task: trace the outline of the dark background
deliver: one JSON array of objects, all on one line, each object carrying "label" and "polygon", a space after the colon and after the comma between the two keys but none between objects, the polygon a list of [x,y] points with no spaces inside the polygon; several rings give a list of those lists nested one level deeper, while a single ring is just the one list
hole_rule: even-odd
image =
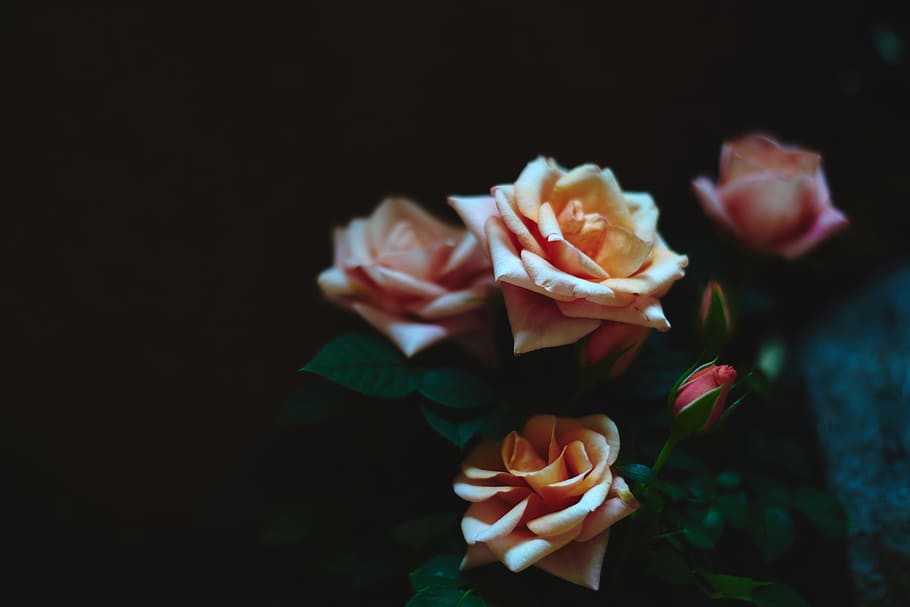
[{"label": "dark background", "polygon": [[[822,151],[835,202],[855,223],[832,252],[852,290],[907,253],[905,222],[894,217],[909,201],[906,143],[910,134],[907,28],[891,4],[869,2],[802,4],[787,2],[601,2],[586,6],[502,2],[476,9],[460,2],[352,5],[324,3],[288,10],[145,6],[96,8],[6,7],[3,23],[12,66],[6,72],[7,121],[13,148],[0,226],[5,253],[3,317],[7,321],[3,418],[3,544],[16,563],[8,578],[38,603],[55,592],[132,604],[179,597],[257,605],[274,571],[258,540],[269,504],[275,419],[296,379],[296,370],[331,336],[360,322],[321,301],[314,276],[331,262],[329,227],[369,212],[386,193],[406,194],[455,222],[445,195],[481,193],[496,183],[513,181],[525,163],[541,152],[570,167],[585,161],[611,166],[626,188],[651,191],[662,209],[662,231],[671,244],[691,230],[712,234],[688,186],[692,176],[714,173],[721,141],[757,128]],[[313,436],[316,454],[328,442]]]}]

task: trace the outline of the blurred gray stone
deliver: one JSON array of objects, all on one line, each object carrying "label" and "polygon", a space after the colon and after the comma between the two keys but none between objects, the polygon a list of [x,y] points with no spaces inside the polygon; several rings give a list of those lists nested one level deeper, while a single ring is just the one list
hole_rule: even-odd
[{"label": "blurred gray stone", "polygon": [[827,460],[829,488],[842,500],[850,519],[848,549],[857,603],[861,607],[910,606],[910,266],[903,266],[865,288],[857,295],[839,305],[814,326],[803,345],[801,364],[807,387],[810,408],[815,414],[820,444]]}]

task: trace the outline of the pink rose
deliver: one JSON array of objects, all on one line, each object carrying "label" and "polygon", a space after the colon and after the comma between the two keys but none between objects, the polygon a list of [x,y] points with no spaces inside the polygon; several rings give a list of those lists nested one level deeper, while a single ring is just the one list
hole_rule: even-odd
[{"label": "pink rose", "polygon": [[407,357],[445,338],[465,334],[481,327],[485,316],[482,309],[494,286],[490,276],[490,265],[472,234],[443,223],[412,202],[404,199],[391,198],[382,202],[370,217],[353,219],[346,228],[337,228],[334,232],[334,265],[319,275],[318,283],[327,298],[357,313],[396,344]]},{"label": "pink rose", "polygon": [[707,418],[697,431],[704,431],[710,429],[717,421],[724,409],[729,391],[736,379],[737,373],[733,367],[725,365],[716,365],[712,364],[701,368],[684,380],[677,390],[673,408],[673,415],[678,416],[700,398],[720,388],[713,405]]},{"label": "pink rose", "polygon": [[818,153],[793,146],[782,145],[770,137],[753,134],[725,143],[721,152],[719,180],[715,186],[706,176],[695,179],[692,185],[707,215],[721,227],[733,233],[748,247],[760,252],[774,254],[793,259],[803,255],[823,240],[848,226],[848,221],[842,212],[833,207]]},{"label": "pink rose", "polygon": [[501,285],[513,334],[515,354],[572,343],[615,322],[666,330],[670,328],[659,299],[682,275],[688,259],[671,251],[657,232],[658,209],[648,193],[622,191],[611,171],[587,163],[567,172],[550,159],[539,157],[527,165],[514,184],[493,187],[492,196],[450,197],[450,203],[491,256],[496,281]]},{"label": "pink rose", "polygon": [[595,590],[599,588],[600,575],[611,526],[637,509],[639,505],[623,479],[613,474],[610,467],[617,459],[620,444],[618,430],[606,415],[592,415],[578,419],[560,418],[550,415],[536,415],[529,420],[520,433],[512,432],[498,445],[488,442],[479,443],[467,457],[454,483],[455,494],[471,503],[462,520],[462,531],[468,546],[461,567],[466,569],[500,560],[514,573],[533,565],[566,580]]}]

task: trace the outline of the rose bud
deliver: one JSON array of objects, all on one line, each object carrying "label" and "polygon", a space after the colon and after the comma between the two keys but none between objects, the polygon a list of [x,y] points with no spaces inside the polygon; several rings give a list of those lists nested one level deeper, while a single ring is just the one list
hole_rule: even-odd
[{"label": "rose bud", "polygon": [[700,367],[683,380],[676,390],[672,408],[673,418],[673,433],[678,438],[683,438],[692,434],[710,429],[719,419],[724,409],[728,393],[736,379],[737,373],[733,367],[726,365],[717,365],[710,363]]},{"label": "rose bud", "polygon": [[609,364],[608,377],[612,378],[618,376],[626,370],[637,356],[652,330],[648,327],[616,322],[605,322],[587,338],[582,354],[582,363],[587,366],[592,366],[600,364]]},{"label": "rose bud", "polygon": [[762,253],[779,255],[789,259],[799,258],[829,236],[847,227],[849,223],[844,214],[832,205],[819,154],[796,146],[784,145],[767,136],[752,134],[724,144],[721,154],[719,179],[716,184],[704,176],[693,180],[693,188],[706,214],[723,229],[733,233],[749,248]]},{"label": "rose bud", "polygon": [[702,335],[705,342],[711,352],[717,352],[728,337],[732,329],[732,317],[724,290],[718,282],[712,280],[708,284],[702,295],[699,311]]}]

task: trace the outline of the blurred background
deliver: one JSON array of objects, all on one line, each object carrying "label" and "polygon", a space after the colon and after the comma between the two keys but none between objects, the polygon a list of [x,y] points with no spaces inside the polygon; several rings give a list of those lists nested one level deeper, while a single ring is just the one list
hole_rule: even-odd
[{"label": "blurred background", "polygon": [[[757,129],[822,152],[834,201],[853,220],[853,229],[828,245],[850,292],[907,257],[905,208],[910,197],[906,153],[910,129],[909,31],[894,2],[805,3],[773,2],[602,2],[579,6],[537,3],[364,3],[311,3],[286,10],[132,6],[97,8],[7,5],[3,26],[8,42],[7,118],[13,146],[0,225],[5,253],[5,396],[0,427],[4,545],[15,563],[8,579],[38,603],[55,592],[136,606],[178,596],[211,599],[223,604],[259,604],[275,571],[261,544],[262,521],[272,507],[271,477],[293,478],[296,468],[274,466],[275,421],[303,363],[331,336],[362,324],[321,300],[314,276],[331,262],[330,228],[367,213],[387,194],[405,194],[455,223],[446,195],[484,193],[495,183],[509,182],[538,154],[553,156],[566,167],[590,161],[612,168],[625,188],[651,191],[660,206],[662,231],[670,244],[693,231],[713,235],[688,185],[695,175],[715,175],[721,141]],[[322,466],[324,439],[314,438],[311,466]]]}]

